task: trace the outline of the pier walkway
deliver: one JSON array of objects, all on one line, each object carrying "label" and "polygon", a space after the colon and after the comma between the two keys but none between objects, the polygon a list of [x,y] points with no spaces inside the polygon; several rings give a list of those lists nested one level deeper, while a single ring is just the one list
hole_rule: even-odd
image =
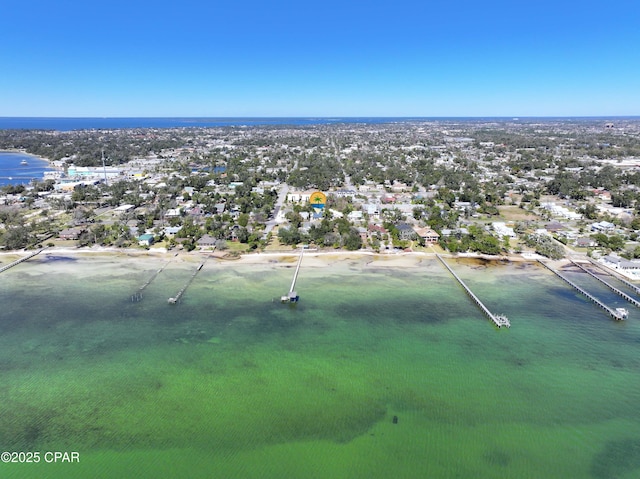
[{"label": "pier walkway", "polygon": [[1,273],[37,255],[45,249],[43,248],[31,253],[30,254],[11,263],[0,268],[0,273]]},{"label": "pier walkway", "polygon": [[573,264],[606,286],[611,290],[635,306],[640,308],[640,301],[636,300],[607,282],[606,281],[573,260],[571,260],[572,264]]},{"label": "pier walkway", "polygon": [[542,261],[538,259],[537,261],[564,281],[586,297],[598,306],[605,310],[613,319],[617,320],[621,320],[625,319],[625,315],[623,313],[613,309],[609,307],[582,288],[573,282],[563,275],[558,271],[552,268],[548,265]]},{"label": "pier walkway", "polygon": [[[640,294],[640,287],[630,282],[623,278],[620,274],[616,272],[615,276],[617,280],[621,282],[631,289],[635,291],[636,293]],[[589,258],[589,262],[597,268],[602,271],[607,273],[607,274],[611,275],[611,272],[604,266]]]},{"label": "pier walkway", "polygon": [[299,297],[296,291],[295,292],[295,287],[300,268],[303,256],[304,248],[300,251],[300,254],[294,274],[292,282],[288,294],[281,296],[281,302],[286,303],[293,303],[298,301]]},{"label": "pier walkway", "polygon": [[152,275],[149,280],[146,281],[131,297],[131,302],[137,302],[142,301],[143,297],[142,293],[170,263],[170,261],[165,264]]},{"label": "pier walkway", "polygon": [[204,265],[203,261],[196,269],[192,275],[180,291],[175,296],[168,299],[168,304],[177,304],[187,289],[193,281],[197,275]]},{"label": "pier walkway", "polygon": [[460,284],[474,302],[488,318],[492,320],[494,324],[500,328],[503,326],[510,328],[510,322],[506,316],[502,315],[495,315],[489,311],[489,310],[471,290],[451,268],[440,255],[436,253],[436,256],[441,262]]}]

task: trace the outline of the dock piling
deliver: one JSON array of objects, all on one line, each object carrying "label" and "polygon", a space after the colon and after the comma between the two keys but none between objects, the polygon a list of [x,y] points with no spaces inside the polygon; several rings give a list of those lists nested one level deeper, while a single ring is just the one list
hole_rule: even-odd
[{"label": "dock piling", "polygon": [[503,326],[510,328],[510,322],[505,315],[494,315],[480,300],[462,280],[443,259],[440,255],[436,253],[436,256],[440,261],[454,277],[467,293],[474,302],[488,318],[492,320],[494,324],[500,328]]},{"label": "dock piling", "polygon": [[623,298],[630,303],[637,307],[640,307],[640,302],[615,287],[581,265],[575,261],[571,260],[572,263],[586,273],[606,286],[611,290]]},{"label": "dock piling", "polygon": [[43,248],[31,253],[30,254],[11,263],[0,268],[0,273],[1,273],[37,255],[41,253],[44,249],[45,248]]},{"label": "dock piling", "polygon": [[294,274],[289,292],[285,295],[281,296],[281,303],[294,303],[298,301],[299,297],[295,290],[295,287],[303,256],[304,248],[301,250],[300,254]]},{"label": "dock piling", "polygon": [[195,270],[192,275],[183,287],[179,291],[175,296],[168,299],[168,304],[177,304],[187,289],[193,281],[198,273],[204,265],[202,262]]},{"label": "dock piling", "polygon": [[156,278],[168,265],[171,262],[169,261],[156,271],[131,297],[131,302],[140,302],[143,298],[143,292]]},{"label": "dock piling", "polygon": [[615,310],[609,307],[595,297],[560,273],[560,272],[554,269],[548,265],[544,262],[538,259],[539,263],[559,277],[561,279],[571,286],[590,300],[595,304],[606,311],[613,319],[618,320],[624,320],[626,317],[626,310],[620,308]]}]

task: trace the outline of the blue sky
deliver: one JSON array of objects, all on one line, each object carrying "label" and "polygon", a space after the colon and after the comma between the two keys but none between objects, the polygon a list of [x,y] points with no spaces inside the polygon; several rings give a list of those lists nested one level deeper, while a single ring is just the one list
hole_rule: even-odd
[{"label": "blue sky", "polygon": [[545,116],[640,115],[640,2],[633,0],[590,1],[543,0],[433,1],[288,0],[254,1],[183,0],[179,2],[137,0],[96,2],[75,0],[4,0],[0,16],[0,116]]}]

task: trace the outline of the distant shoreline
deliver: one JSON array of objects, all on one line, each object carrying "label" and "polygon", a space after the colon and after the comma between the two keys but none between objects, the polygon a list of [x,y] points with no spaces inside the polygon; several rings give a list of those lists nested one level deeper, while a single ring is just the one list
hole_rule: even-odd
[{"label": "distant shoreline", "polygon": [[573,122],[616,120],[638,120],[640,116],[627,116],[623,115],[605,116],[596,115],[586,116],[513,116],[438,116],[432,117],[410,116],[387,117],[383,116],[350,116],[346,117],[338,116],[260,117],[90,117],[0,117],[0,130],[49,130],[60,131],[126,129],[143,129],[200,128],[289,126],[294,127],[316,126],[342,124],[381,124],[411,122],[501,122],[519,123],[552,121]]},{"label": "distant shoreline", "polygon": [[28,152],[24,149],[0,149],[0,153],[19,154],[27,156],[47,163],[51,167],[53,168],[53,161],[47,158],[42,157]]}]

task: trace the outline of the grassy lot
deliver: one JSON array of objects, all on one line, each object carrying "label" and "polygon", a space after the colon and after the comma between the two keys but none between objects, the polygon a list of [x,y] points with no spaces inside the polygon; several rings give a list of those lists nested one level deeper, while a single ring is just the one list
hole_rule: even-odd
[{"label": "grassy lot", "polygon": [[517,206],[512,205],[498,206],[498,209],[502,218],[506,221],[522,221],[529,220],[536,221],[540,219],[538,215],[532,212],[522,209]]}]

